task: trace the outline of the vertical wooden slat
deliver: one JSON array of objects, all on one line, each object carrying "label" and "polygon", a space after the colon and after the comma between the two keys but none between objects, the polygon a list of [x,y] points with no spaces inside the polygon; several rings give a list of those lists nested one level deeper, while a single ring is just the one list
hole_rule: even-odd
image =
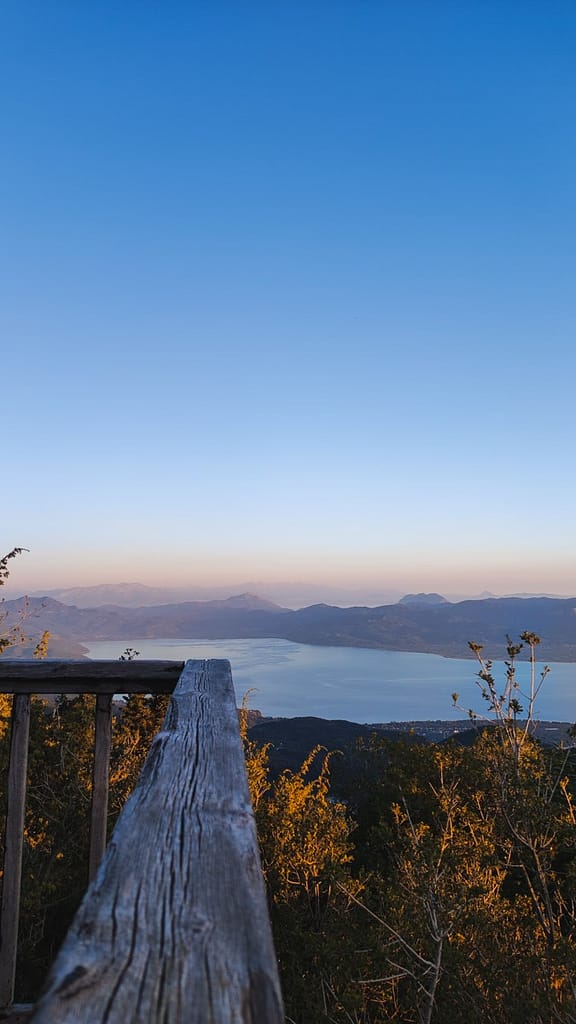
[{"label": "vertical wooden slat", "polygon": [[30,694],[16,694],[13,699],[7,809],[2,896],[0,915],[0,1007],[8,1007],[13,1004],[20,903],[25,804],[30,717]]},{"label": "vertical wooden slat", "polygon": [[95,723],[94,757],[89,862],[89,882],[94,878],[105,851],[106,841],[109,781],[109,770],[112,730],[112,694],[105,694],[96,696]]}]

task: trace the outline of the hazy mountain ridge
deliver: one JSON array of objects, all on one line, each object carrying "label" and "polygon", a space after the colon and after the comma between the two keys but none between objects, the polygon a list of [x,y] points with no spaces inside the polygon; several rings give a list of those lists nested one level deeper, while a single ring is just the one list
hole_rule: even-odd
[{"label": "hazy mountain ridge", "polygon": [[[356,589],[352,587],[302,583],[266,583],[251,581],[235,585],[210,585],[154,586],[136,583],[101,584],[92,586],[65,587],[46,590],[35,590],[28,596],[35,597],[46,596],[66,604],[87,608],[111,604],[126,607],[140,607],[200,601],[224,600],[234,593],[257,593],[261,600],[269,600],[281,606],[295,609],[324,600],[336,605],[347,606],[358,603],[375,604],[393,603],[402,597],[402,591],[385,587]],[[8,587],[5,593],[12,599],[22,596],[22,592]]]},{"label": "hazy mountain ridge", "polygon": [[[148,607],[181,603],[226,600],[233,594],[251,593],[280,606],[294,610],[320,603],[339,607],[364,606],[376,607],[396,603],[427,603],[444,602],[459,603],[466,600],[480,600],[488,598],[509,597],[529,598],[536,597],[549,597],[561,599],[569,595],[542,593],[509,593],[497,595],[486,590],[479,594],[438,594],[408,593],[387,587],[366,587],[360,588],[320,584],[252,581],[236,585],[208,585],[152,586],[140,583],[119,583],[34,590],[27,596],[34,597],[49,597],[62,603],[82,608],[94,608],[109,605],[124,607]],[[4,596],[12,600],[24,595],[9,584],[4,588]]]},{"label": "hazy mountain ridge", "polygon": [[[471,640],[484,644],[486,657],[503,657],[506,633],[516,636],[523,630],[532,630],[542,637],[540,660],[576,661],[576,598],[501,598],[453,603],[384,605],[372,608],[362,606],[346,608],[319,604],[293,611],[276,606],[253,595],[240,595],[224,601],[192,602],[135,608],[106,605],[92,609],[65,605],[49,597],[29,599],[29,620],[37,632],[46,629],[57,636],[76,641],[158,638],[190,639],[279,638],[309,644],[372,648],[437,654],[459,658],[471,656],[467,644]],[[22,605],[21,601],[4,603],[4,611],[15,616]]]}]

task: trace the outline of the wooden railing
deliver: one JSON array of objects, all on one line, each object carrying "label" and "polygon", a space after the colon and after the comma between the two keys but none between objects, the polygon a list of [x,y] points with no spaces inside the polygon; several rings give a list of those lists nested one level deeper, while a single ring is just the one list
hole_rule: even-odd
[{"label": "wooden railing", "polygon": [[[37,1024],[280,1024],[284,1017],[254,822],[246,778],[230,665],[224,660],[175,662],[1,662],[0,692],[14,693],[0,937],[0,1005],[7,1009],[13,998],[24,821],[30,693],[96,693],[95,755],[90,852],[91,883],[31,1015]],[[154,739],[138,784],[124,807],[99,867],[98,863],[105,847],[112,694],[117,693],[174,691],[163,727]]]}]

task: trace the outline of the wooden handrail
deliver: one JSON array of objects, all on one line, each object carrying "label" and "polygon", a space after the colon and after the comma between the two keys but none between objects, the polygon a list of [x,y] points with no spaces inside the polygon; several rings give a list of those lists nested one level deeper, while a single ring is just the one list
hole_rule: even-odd
[{"label": "wooden handrail", "polygon": [[[89,887],[32,1015],[33,1024],[154,1024],[165,1021],[176,1024],[282,1024],[282,1003],[240,736],[230,666],[227,661],[188,661],[172,696],[164,726],[154,740],[138,784],[125,805],[96,876]],[[147,663],[109,663],[131,671]],[[114,690],[131,693],[125,685],[114,686]],[[108,682],[98,692],[110,693]]]},{"label": "wooden handrail", "polygon": [[184,662],[154,660],[116,661],[32,661],[10,660],[2,658],[0,662],[0,693],[24,693],[45,694],[86,693],[100,694],[109,693],[161,693],[172,692],[184,666]]},{"label": "wooden handrail", "polygon": [[109,763],[111,742],[112,694],[142,692],[163,693],[173,691],[185,663],[174,661],[56,661],[24,661],[1,658],[0,663],[0,693],[14,694],[11,722],[11,737],[0,917],[0,1013],[12,1005],[14,994],[24,832],[24,820],[31,693],[91,693],[96,695],[95,737],[88,879],[94,878],[106,845]]}]

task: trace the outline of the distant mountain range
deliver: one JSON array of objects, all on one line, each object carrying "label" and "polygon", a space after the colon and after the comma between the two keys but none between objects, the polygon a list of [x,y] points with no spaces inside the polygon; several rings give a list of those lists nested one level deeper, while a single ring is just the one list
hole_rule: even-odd
[{"label": "distant mountain range", "polygon": [[[276,583],[246,582],[235,586],[150,586],[139,583],[118,583],[34,591],[30,596],[48,596],[65,604],[71,604],[81,607],[98,607],[105,604],[113,604],[125,607],[141,607],[197,601],[225,600],[232,593],[257,593],[263,598],[294,609],[326,600],[338,606],[349,606],[353,604],[376,604],[393,603],[402,596],[402,592],[388,588],[355,590],[351,588],[302,583]],[[12,598],[22,595],[8,586],[3,594]]]},{"label": "distant mountain range", "polygon": [[[561,599],[564,595],[544,593],[518,593],[498,595],[485,590],[479,595],[461,594],[442,595],[435,593],[404,594],[400,591],[384,587],[355,589],[322,584],[294,583],[261,583],[252,582],[234,586],[204,586],[198,585],[176,586],[151,586],[138,583],[118,583],[34,591],[28,596],[37,597],[50,597],[57,601],[82,608],[93,608],[111,604],[123,607],[150,607],[188,602],[224,600],[234,593],[255,593],[261,598],[294,610],[320,603],[327,603],[338,607],[387,605],[395,603],[436,603],[495,598],[499,596],[528,598],[535,597],[551,597]],[[24,595],[9,584],[3,588],[3,597],[13,599]]]},{"label": "distant mountain range", "polygon": [[[345,608],[323,604],[314,605],[294,611],[275,604],[254,594],[246,593],[222,600],[186,602],[134,608],[108,604],[93,608],[81,608],[64,604],[48,596],[29,599],[28,625],[36,634],[47,628],[57,638],[78,643],[100,640],[134,641],[139,638],[190,639],[279,638],[309,644],[373,648],[438,654],[460,658],[469,656],[467,642],[472,640],[485,645],[486,657],[502,657],[507,632],[515,637],[523,630],[535,631],[543,639],[539,654],[544,661],[576,661],[576,598],[497,598],[449,603],[436,594],[433,601],[416,601],[371,607],[362,606]],[[17,616],[23,605],[20,600],[4,602],[3,609],[9,618]]]}]

